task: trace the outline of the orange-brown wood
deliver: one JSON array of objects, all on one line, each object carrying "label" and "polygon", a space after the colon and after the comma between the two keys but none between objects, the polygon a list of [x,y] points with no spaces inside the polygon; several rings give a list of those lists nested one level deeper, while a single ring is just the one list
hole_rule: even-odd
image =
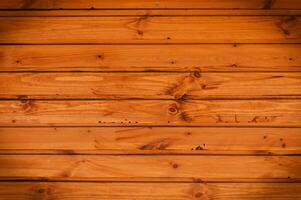
[{"label": "orange-brown wood", "polygon": [[301,71],[301,44],[261,44],[237,44],[221,45],[204,44],[200,45],[79,45],[0,45],[0,71],[101,71],[148,71],[152,70],[161,71],[189,71],[193,70],[212,71]]},{"label": "orange-brown wood", "polygon": [[299,9],[243,9],[220,9],[216,10],[210,9],[155,9],[132,9],[128,10],[126,9],[122,9],[117,11],[113,9],[111,10],[98,10],[94,9],[86,10],[47,10],[46,12],[43,10],[32,10],[30,9],[26,10],[22,9],[17,11],[13,10],[0,10],[0,16],[5,17],[47,17],[70,16],[132,16],[254,16],[296,16],[301,15],[301,10]]},{"label": "orange-brown wood", "polygon": [[73,199],[202,200],[300,199],[301,163],[301,95],[300,77],[301,67],[301,0],[143,0],[11,0],[0,2],[0,88],[0,200],[41,199]]},{"label": "orange-brown wood", "polygon": [[25,100],[21,101],[0,101],[0,126],[52,126],[56,125],[73,126],[159,126],[238,126],[301,126],[301,102],[298,100],[206,100],[184,101],[150,100],[125,100],[121,101],[115,100],[106,101],[106,100],[88,101],[84,100],[80,101],[42,101]]},{"label": "orange-brown wood", "polygon": [[146,156],[140,156],[132,155],[130,156],[106,155],[27,155],[0,155],[0,179],[5,180],[24,179],[22,180],[37,179],[64,180],[125,180],[129,181],[138,180],[151,180],[164,181],[168,180],[181,181],[216,181],[228,179],[230,181],[237,181],[250,179],[258,179],[262,181],[274,179],[285,180],[289,181],[294,179],[299,180],[301,177],[301,157],[297,156],[220,156],[216,155],[212,156],[203,156],[199,155],[187,156],[164,155]]},{"label": "orange-brown wood", "polygon": [[134,17],[117,16],[113,17],[52,17],[48,18],[42,17],[28,17],[24,18],[16,17],[0,17],[0,26],[1,32],[0,43],[4,44],[19,43],[41,43],[45,44],[56,43],[130,43],[296,43],[301,42],[301,21],[299,16],[173,16],[169,17],[159,16],[142,16]]},{"label": "orange-brown wood", "polygon": [[108,154],[109,153],[138,153],[142,154],[159,153],[171,153],[208,154],[212,152],[220,153],[239,154],[243,153],[252,154],[266,154],[274,152],[278,154],[282,152],[287,153],[301,152],[301,128],[229,128],[205,127],[201,128],[193,127],[98,127],[63,127],[27,128],[23,127],[15,128],[12,127],[8,128],[0,127],[0,152],[5,153],[9,152],[22,153],[32,151],[32,153],[88,153]]},{"label": "orange-brown wood", "polygon": [[167,199],[188,200],[195,200],[199,199],[206,200],[248,200],[259,199],[282,200],[293,200],[301,198],[301,183],[208,183],[204,184],[200,183],[86,183],[76,182],[78,183],[62,182],[0,182],[0,200],[22,200],[43,199],[47,198],[52,199],[70,200],[71,199],[80,200],[84,199],[97,200],[126,200],[134,198],[137,200],[163,200]]},{"label": "orange-brown wood", "polygon": [[177,9],[181,8],[204,9],[297,9],[301,8],[299,0],[279,0],[275,1],[265,0],[226,0],[228,1],[220,0],[209,0],[211,1],[203,0],[142,0],[144,1],[136,0],[113,0],[115,1],[107,0],[40,0],[12,0],[8,1],[0,1],[0,9],[113,9],[139,9],[143,8],[164,9]]},{"label": "orange-brown wood", "polygon": [[219,98],[301,98],[301,73],[201,73],[196,71],[191,73],[91,73],[0,73],[0,98],[13,99],[27,98],[34,99],[108,99],[129,99],[133,98],[146,99],[177,99],[181,98],[190,99]]}]

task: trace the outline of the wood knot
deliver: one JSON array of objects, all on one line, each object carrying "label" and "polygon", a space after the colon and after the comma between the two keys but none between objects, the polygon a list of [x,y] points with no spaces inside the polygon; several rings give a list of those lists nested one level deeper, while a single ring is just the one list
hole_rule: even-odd
[{"label": "wood knot", "polygon": [[199,71],[195,71],[194,73],[193,71],[193,76],[197,78],[200,78],[201,77],[201,73]]},{"label": "wood knot", "polygon": [[178,164],[173,164],[174,165],[172,165],[174,169],[175,167],[175,169],[179,167]]},{"label": "wood knot", "polygon": [[45,189],[44,188],[40,188],[39,190],[38,188],[38,193],[45,193]]},{"label": "wood knot", "polygon": [[170,114],[174,114],[173,115],[178,113],[179,111],[179,110],[176,104],[172,104],[169,108],[170,109],[168,109]]},{"label": "wood knot", "polygon": [[195,198],[200,198],[204,195],[202,194],[204,193],[199,192],[195,193],[194,197],[195,195]]},{"label": "wood knot", "polygon": [[143,36],[143,31],[139,30],[137,30],[137,34]]}]

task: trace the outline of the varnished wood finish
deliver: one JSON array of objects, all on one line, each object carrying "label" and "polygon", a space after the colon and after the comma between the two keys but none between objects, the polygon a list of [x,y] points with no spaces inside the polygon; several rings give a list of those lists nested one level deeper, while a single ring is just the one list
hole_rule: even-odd
[{"label": "varnished wood finish", "polygon": [[118,10],[118,13],[115,9],[107,10],[100,9],[100,10],[93,9],[87,10],[60,10],[47,10],[47,13],[43,10],[28,10],[24,9],[14,12],[7,10],[0,10],[0,16],[3,17],[48,17],[71,16],[133,16],[296,16],[301,15],[301,10],[296,8],[288,10],[286,9],[221,9],[217,10],[207,9],[154,9],[129,9],[131,10],[124,9]]},{"label": "varnished wood finish", "polygon": [[238,181],[241,179],[262,179],[262,181],[274,179],[287,180],[289,181],[294,179],[299,180],[301,177],[301,158],[298,156],[220,156],[216,155],[210,156],[163,155],[143,156],[130,155],[132,156],[104,155],[100,156],[96,155],[0,155],[0,180],[19,179],[27,180],[31,179],[70,180],[133,180],[146,180],[167,181],[170,179],[176,181],[216,181],[228,179],[230,181]]},{"label": "varnished wood finish", "polygon": [[290,200],[301,199],[301,161],[301,78],[301,0],[293,0],[92,0],[12,0],[0,2],[0,200],[30,200],[34,199],[61,200],[79,199],[124,200],[239,200],[264,199]]},{"label": "varnished wood finish", "polygon": [[184,126],[255,126],[301,126],[301,102],[298,100],[215,100],[211,101],[207,100],[183,101],[145,100],[139,101],[133,100],[115,101],[117,100],[77,101],[46,101],[20,100],[22,101],[0,101],[0,126],[57,126],[61,125],[68,126],[143,126]]},{"label": "varnished wood finish", "polygon": [[72,0],[72,3],[68,0],[12,0],[8,1],[0,1],[0,9],[92,9],[137,9],[145,8],[158,9],[185,9],[189,8],[196,9],[299,9],[301,8],[299,0],[279,0],[275,1],[265,0],[226,0],[228,1],[220,0],[188,0],[146,0],[140,1],[142,0],[113,0],[115,1],[107,0]]},{"label": "varnished wood finish", "polygon": [[[77,74],[71,73],[16,73],[18,74],[4,73],[0,73],[0,97],[10,99],[30,98],[31,99],[94,99],[129,99],[133,98],[146,99],[177,99],[181,98],[190,99],[219,98],[301,98],[301,73],[236,73],[201,73],[197,71],[190,73],[96,73],[81,73]],[[248,93],[244,93],[247,89]]]},{"label": "varnished wood finish", "polygon": [[190,71],[194,70],[209,71],[233,71],[237,72],[248,71],[301,71],[301,44],[275,44],[271,45],[261,44],[231,44],[227,45],[223,44],[216,45],[212,44],[203,44],[201,45],[79,45],[0,45],[0,71],[148,71],[152,70],[159,71]]},{"label": "varnished wood finish", "polygon": [[83,183],[79,182],[75,183],[65,182],[61,183],[57,182],[44,183],[40,182],[26,182],[22,183],[0,182],[0,200],[21,200],[44,199],[42,198],[68,200],[72,199],[79,200],[85,199],[98,200],[126,200],[134,198],[137,200],[165,200],[169,199],[184,200],[195,200],[199,199],[206,200],[248,200],[259,199],[282,200],[294,200],[297,198],[301,198],[301,183],[215,183],[208,183],[204,184],[200,183]]},{"label": "varnished wood finish", "polygon": [[[16,17],[4,17],[0,18],[0,26],[1,32],[0,43],[4,44],[19,43],[25,44],[38,43],[48,44],[53,43],[67,44],[74,43],[81,43],[85,44],[90,43],[166,43],[249,43],[301,43],[301,20],[299,16],[175,16],[171,17],[163,16],[140,16],[136,17],[118,16],[113,17],[28,17],[24,18]],[[65,27],[68,27],[67,31]]]},{"label": "varnished wood finish", "polygon": [[201,128],[197,127],[124,127],[70,127],[20,128],[6,128],[2,127],[0,130],[0,153],[10,149],[10,153],[19,153],[31,151],[35,153],[51,152],[58,153],[100,153],[118,153],[122,152],[133,153],[177,153],[206,154],[214,151],[221,153],[229,154],[252,153],[268,153],[267,151],[279,153],[283,152],[285,153],[301,151],[300,145],[301,141],[300,128],[227,128],[205,127]]}]

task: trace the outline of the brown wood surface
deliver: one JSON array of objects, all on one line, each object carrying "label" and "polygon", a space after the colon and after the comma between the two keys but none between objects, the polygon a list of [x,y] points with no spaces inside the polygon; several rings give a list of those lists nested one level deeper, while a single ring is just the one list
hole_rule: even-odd
[{"label": "brown wood surface", "polygon": [[0,101],[0,126],[60,126],[58,125],[70,126],[142,126],[146,125],[151,126],[158,126],[162,125],[175,126],[269,126],[301,126],[301,104],[300,100],[206,100],[184,101],[156,100],[126,100],[120,101],[116,100],[74,101],[52,101],[46,100],[42,101],[26,100],[20,101]]},{"label": "brown wood surface", "polygon": [[126,99],[136,98],[143,99],[177,99],[181,98],[190,99],[219,98],[301,98],[301,73],[201,73],[196,71],[191,73],[76,73],[9,73],[0,73],[0,98],[13,99],[27,98],[34,99]]},{"label": "brown wood surface", "polygon": [[111,153],[179,153],[202,154],[210,153],[213,151],[224,153],[240,154],[243,150],[246,153],[266,153],[276,151],[278,153],[291,151],[290,153],[297,151],[301,152],[301,128],[229,128],[205,127],[201,128],[197,127],[108,127],[59,127],[27,128],[23,127],[15,128],[12,127],[8,128],[0,127],[0,152],[6,153],[6,151],[18,153],[25,151],[31,151],[35,153],[51,152],[58,153],[102,153],[106,154]]},{"label": "brown wood surface", "polygon": [[67,9],[113,9],[139,9],[143,8],[162,9],[177,9],[181,8],[204,9],[301,9],[300,0],[279,0],[275,1],[265,0],[210,0],[211,1],[205,0],[147,0],[113,0],[115,1],[109,0],[51,0],[11,0],[7,1],[0,1],[0,9]]},{"label": "brown wood surface", "polygon": [[89,199],[114,200],[232,200],[271,199],[284,200],[301,199],[301,101],[301,0],[98,0],[11,0],[0,2],[0,200],[42,199],[53,200]]},{"label": "brown wood surface", "polygon": [[161,71],[189,71],[193,70],[210,71],[235,71],[239,72],[246,71],[301,71],[301,44],[220,44],[216,45],[212,44],[203,44],[201,45],[79,45],[0,45],[0,71],[101,71],[148,71],[152,70]]},{"label": "brown wood surface", "polygon": [[288,181],[301,178],[301,157],[297,156],[222,156],[216,155],[210,156],[194,155],[190,156],[184,155],[165,155],[143,156],[131,155],[125,156],[111,155],[104,155],[100,156],[96,155],[0,155],[0,180],[18,180],[23,179],[28,180],[32,179],[65,180],[126,180],[130,181],[137,180],[151,180],[164,181],[168,180],[181,181],[217,181],[221,180],[238,181],[241,179],[259,179],[262,181],[274,179],[286,180]]},{"label": "brown wood surface", "polygon": [[126,200],[130,199],[143,200],[168,200],[172,199],[177,200],[249,200],[259,199],[280,200],[295,200],[301,197],[301,183],[208,183],[204,184],[200,183],[85,183],[79,182],[75,183],[65,182],[62,183],[58,182],[23,182],[25,183],[0,182],[0,200],[22,200],[45,199],[76,200],[88,199],[91,200]]},{"label": "brown wood surface", "polygon": [[98,10],[97,9],[83,10],[74,9],[68,10],[62,10],[64,9],[56,10],[47,10],[46,12],[43,10],[22,9],[22,10],[0,10],[0,17],[40,17],[79,16],[147,16],[209,16],[296,16],[301,15],[301,9],[294,8],[289,10],[285,9],[221,9],[217,10],[209,9],[155,9],[122,9],[117,11],[114,9],[106,10],[102,9]]},{"label": "brown wood surface", "polygon": [[301,42],[301,21],[299,16],[175,16],[171,17],[161,16],[140,16],[138,17],[117,16],[113,17],[28,17],[24,18],[16,17],[0,17],[0,28],[1,32],[0,43],[4,44],[21,43],[23,44],[38,43],[48,44],[53,43],[145,43],[296,43]]}]

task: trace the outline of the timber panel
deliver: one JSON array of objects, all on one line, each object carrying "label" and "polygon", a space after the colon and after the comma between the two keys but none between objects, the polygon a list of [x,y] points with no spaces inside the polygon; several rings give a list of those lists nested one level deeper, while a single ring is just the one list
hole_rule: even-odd
[{"label": "timber panel", "polygon": [[301,112],[300,95],[301,47],[300,0],[210,0],[144,0],[72,0],[12,0],[0,1],[0,199],[64,199],[125,199],[191,200],[258,199],[299,199],[301,175]]},{"label": "timber panel", "polygon": [[[80,43],[84,44],[97,43],[161,43],[230,43],[301,43],[301,21],[299,16],[175,16],[171,17],[165,16],[150,16],[149,15],[136,17],[119,16],[109,17],[26,17],[22,18],[18,17],[0,17],[0,27],[2,34],[0,39],[0,43],[5,44],[24,44],[41,43],[46,44],[55,43],[65,44]],[[68,27],[67,31],[65,27]]]}]

